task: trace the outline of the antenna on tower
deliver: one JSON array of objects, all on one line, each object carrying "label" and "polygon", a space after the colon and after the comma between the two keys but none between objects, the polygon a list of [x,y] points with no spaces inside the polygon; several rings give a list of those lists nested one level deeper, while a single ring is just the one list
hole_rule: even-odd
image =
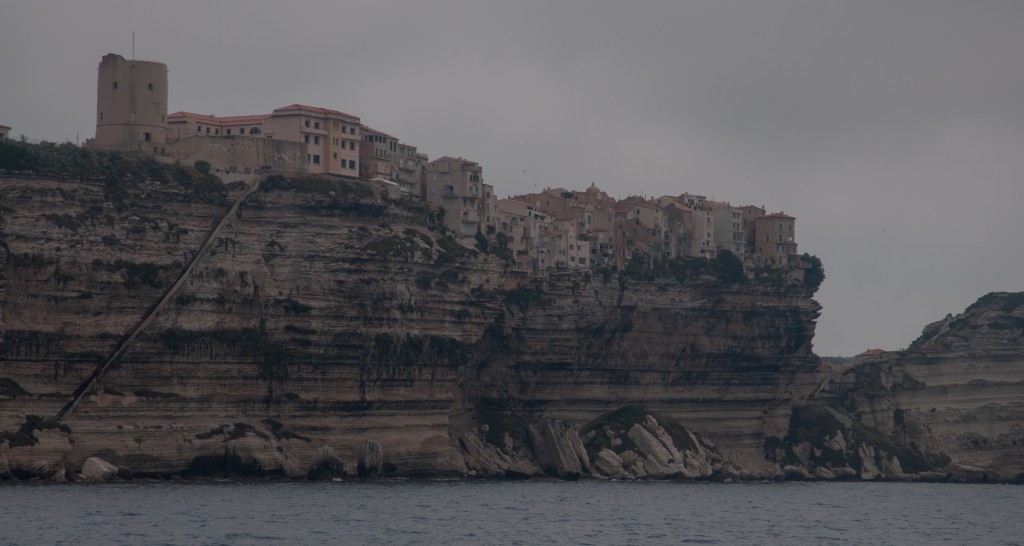
[{"label": "antenna on tower", "polygon": [[132,34],[132,59],[134,62],[135,48],[135,33],[133,29]]}]

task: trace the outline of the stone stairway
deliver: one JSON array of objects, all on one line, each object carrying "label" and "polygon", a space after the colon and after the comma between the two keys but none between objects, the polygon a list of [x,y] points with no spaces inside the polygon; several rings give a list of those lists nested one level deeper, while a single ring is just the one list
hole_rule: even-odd
[{"label": "stone stairway", "polygon": [[56,415],[57,420],[61,420],[75,409],[79,403],[93,388],[100,380],[112,364],[118,361],[138,335],[142,331],[153,321],[160,312],[175,296],[188,279],[201,258],[207,253],[225,226],[230,222],[230,218],[236,214],[241,204],[253,193],[259,189],[260,180],[256,180],[245,192],[240,195],[207,236],[203,244],[184,268],[174,284],[165,292],[161,299],[151,306],[135,325],[122,339],[116,346],[112,354],[96,368],[90,376],[75,390],[72,400],[62,407]]}]

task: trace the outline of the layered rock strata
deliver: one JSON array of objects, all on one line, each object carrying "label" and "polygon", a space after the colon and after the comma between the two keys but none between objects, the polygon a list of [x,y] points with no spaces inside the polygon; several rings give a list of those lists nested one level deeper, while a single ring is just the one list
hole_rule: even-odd
[{"label": "layered rock strata", "polygon": [[920,337],[907,350],[861,358],[850,367],[824,382],[817,396],[859,417],[860,423],[934,458],[938,454],[948,465],[937,465],[943,475],[966,480],[1005,480],[1024,481],[1024,293],[992,293],[980,299],[963,313],[928,325]]},{"label": "layered rock strata", "polygon": [[[415,475],[705,477],[725,469],[738,477],[779,476],[781,466],[765,457],[764,437],[785,435],[793,403],[815,390],[818,361],[810,349],[819,307],[800,284],[749,283],[732,285],[699,273],[685,279],[640,280],[614,271],[564,272],[533,279],[516,279],[497,255],[463,245],[433,229],[438,214],[418,202],[383,200],[374,188],[354,181],[271,178],[243,202],[179,290],[63,420],[52,420],[170,286],[245,184],[199,199],[172,180],[125,182],[115,196],[105,184],[71,179],[7,177],[0,181],[3,253],[0,275],[0,431],[5,431],[0,453],[12,468],[79,468],[91,456],[138,474],[306,476],[319,448],[330,446],[334,462],[321,475],[363,466],[385,475]],[[642,408],[626,429],[592,428],[610,411],[629,406]]]}]

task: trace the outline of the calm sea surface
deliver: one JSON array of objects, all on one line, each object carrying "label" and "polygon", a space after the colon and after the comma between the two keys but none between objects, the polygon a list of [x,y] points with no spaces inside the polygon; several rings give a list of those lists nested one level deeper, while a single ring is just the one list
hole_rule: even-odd
[{"label": "calm sea surface", "polygon": [[381,543],[542,544],[1021,544],[1024,539],[1024,486],[875,483],[836,483],[418,482],[392,481],[373,483],[305,483],[299,482],[0,485],[0,544],[377,544]]}]

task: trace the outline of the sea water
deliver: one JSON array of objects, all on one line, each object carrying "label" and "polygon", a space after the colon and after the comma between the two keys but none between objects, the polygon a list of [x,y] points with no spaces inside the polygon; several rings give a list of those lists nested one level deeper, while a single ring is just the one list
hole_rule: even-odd
[{"label": "sea water", "polygon": [[524,544],[1020,544],[1024,539],[1024,486],[890,483],[795,483],[400,481],[370,482],[238,482],[66,484],[0,484],[0,544]]}]

